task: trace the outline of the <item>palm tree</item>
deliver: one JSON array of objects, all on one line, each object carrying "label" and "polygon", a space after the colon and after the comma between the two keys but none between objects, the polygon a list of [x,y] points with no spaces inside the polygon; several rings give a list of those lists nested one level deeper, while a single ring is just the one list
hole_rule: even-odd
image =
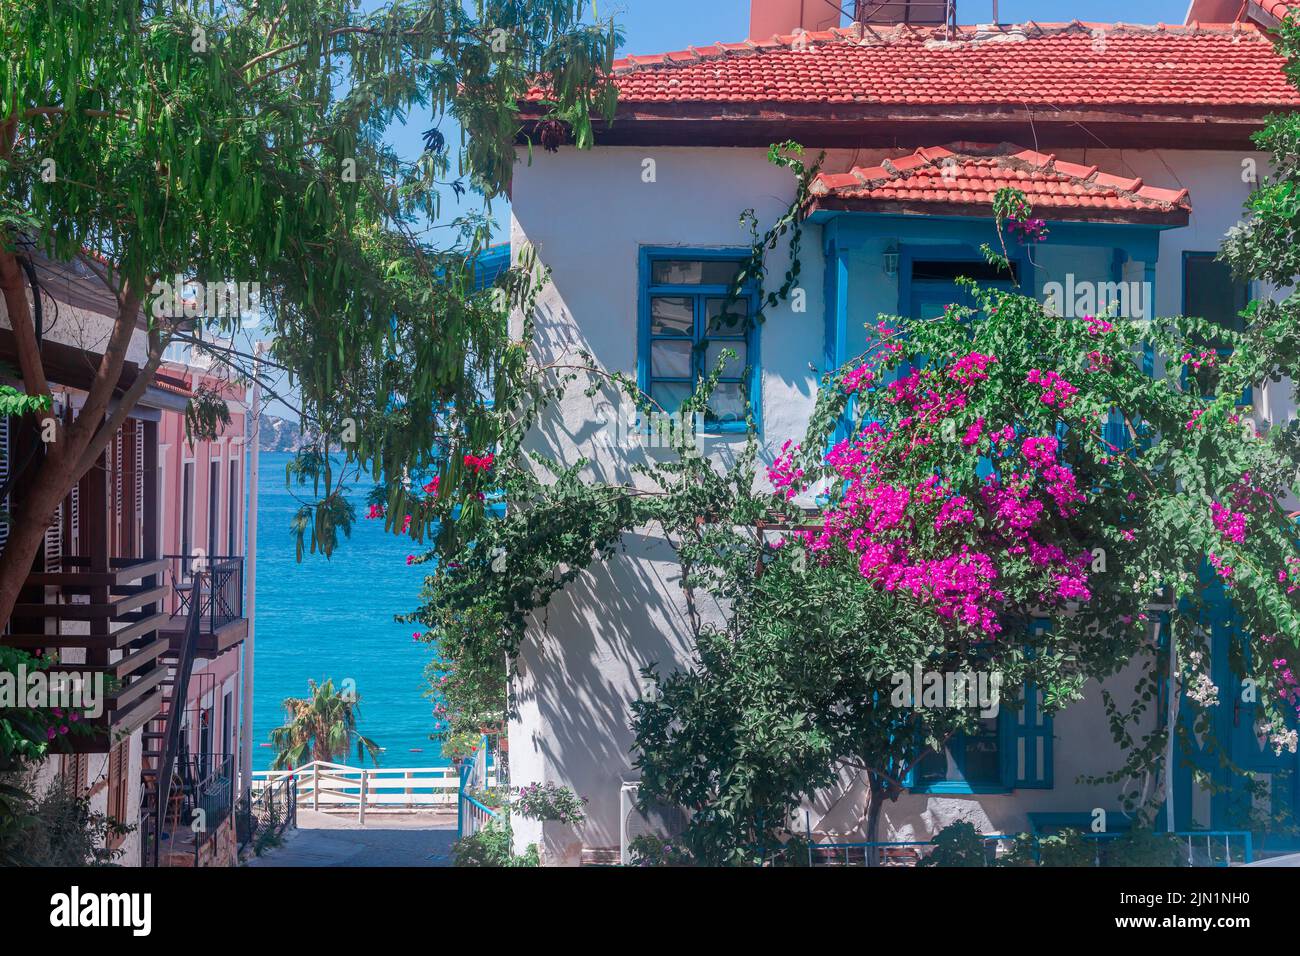
[{"label": "palm tree", "polygon": [[310,760],[331,761],[348,756],[355,739],[358,762],[363,763],[367,751],[377,766],[380,749],[375,742],[356,731],[359,714],[359,696],[350,690],[340,694],[335,689],[331,678],[319,685],[309,679],[309,696],[305,698],[287,698],[283,703],[287,718],[285,725],[271,730],[270,737],[278,752],[271,769],[279,770],[302,765]]}]

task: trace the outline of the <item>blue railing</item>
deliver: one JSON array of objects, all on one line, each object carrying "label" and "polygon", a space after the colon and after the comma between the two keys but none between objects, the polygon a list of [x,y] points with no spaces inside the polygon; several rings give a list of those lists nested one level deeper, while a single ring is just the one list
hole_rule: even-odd
[{"label": "blue railing", "polygon": [[491,821],[498,818],[498,812],[484,804],[472,794],[484,791],[488,783],[488,737],[484,735],[474,758],[463,760],[460,769],[460,779],[457,804],[458,808],[457,839],[462,839],[480,831]]}]

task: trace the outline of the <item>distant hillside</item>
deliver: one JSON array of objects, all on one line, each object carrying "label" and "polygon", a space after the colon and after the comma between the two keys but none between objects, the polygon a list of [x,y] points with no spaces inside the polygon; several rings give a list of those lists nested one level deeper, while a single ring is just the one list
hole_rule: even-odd
[{"label": "distant hillside", "polygon": [[300,429],[298,423],[264,413],[260,416],[258,441],[260,450],[268,452],[292,452],[298,449],[300,438]]}]

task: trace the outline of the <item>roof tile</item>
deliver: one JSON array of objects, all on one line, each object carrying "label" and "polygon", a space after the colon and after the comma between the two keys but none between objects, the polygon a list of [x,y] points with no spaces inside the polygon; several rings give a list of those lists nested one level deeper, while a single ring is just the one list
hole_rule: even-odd
[{"label": "roof tile", "polygon": [[922,148],[911,154],[884,161],[879,167],[856,167],[847,173],[819,175],[810,188],[815,202],[829,198],[870,204],[874,201],[936,203],[990,207],[998,190],[1010,187],[1023,191],[1030,204],[1044,210],[1081,209],[1123,213],[1150,213],[1184,217],[1191,209],[1187,189],[1167,189],[1143,185],[1141,180],[1098,172],[1096,167],[1057,161],[1054,157],[1006,144],[994,145],[961,143],[945,148]]},{"label": "roof tile", "polygon": [[1247,106],[1300,106],[1300,95],[1283,74],[1284,61],[1266,34],[1250,24],[1163,26],[1082,23],[1048,26],[1032,24],[992,31],[966,27],[950,42],[938,31],[908,27],[863,31],[828,31],[803,35],[811,42],[797,42],[793,36],[743,43],[719,44],[655,56],[630,56],[614,64],[621,101],[925,104],[1029,103],[1062,107],[1092,104]]}]

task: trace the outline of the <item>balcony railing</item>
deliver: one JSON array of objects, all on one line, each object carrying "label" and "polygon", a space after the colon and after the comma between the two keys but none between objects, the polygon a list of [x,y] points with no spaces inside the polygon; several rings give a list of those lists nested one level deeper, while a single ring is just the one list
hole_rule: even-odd
[{"label": "balcony railing", "polygon": [[244,610],[244,560],[243,556],[167,555],[166,559],[169,563],[168,582],[171,588],[172,626],[167,630],[174,635],[179,632],[192,606],[196,604],[200,615],[198,652],[202,657],[220,653],[241,641],[246,634],[247,626]]},{"label": "balcony railing", "polygon": [[201,866],[214,860],[219,831],[234,810],[234,755],[196,755],[186,754],[177,759],[175,767],[175,788],[172,792],[159,863],[163,865]]},{"label": "balcony railing", "polygon": [[[233,808],[234,766],[233,755],[188,755],[179,768],[183,782],[182,819],[188,823],[200,818],[204,824],[203,832],[213,833],[230,814]],[[201,816],[196,817],[196,811],[201,811]]]},{"label": "balcony railing", "polygon": [[[165,609],[167,590],[163,580],[166,564],[162,559],[112,558],[105,567],[94,567],[88,558],[66,555],[59,560],[64,570],[29,574],[11,618],[10,633],[0,635],[0,644],[28,650],[59,651],[63,662],[50,669],[51,673],[91,674],[105,682],[103,714],[85,721],[92,733],[67,737],[67,746],[78,752],[107,753],[114,741],[151,720],[160,710],[167,667],[168,640],[160,634],[169,619]],[[69,663],[65,651],[72,651],[87,663]]]}]

